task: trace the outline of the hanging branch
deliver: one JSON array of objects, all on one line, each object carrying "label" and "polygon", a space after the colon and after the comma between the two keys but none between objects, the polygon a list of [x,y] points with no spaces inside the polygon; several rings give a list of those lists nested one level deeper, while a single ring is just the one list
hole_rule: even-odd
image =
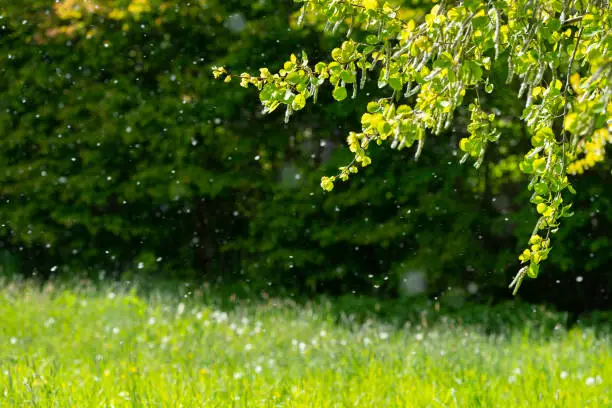
[{"label": "hanging branch", "polygon": [[[334,100],[341,102],[348,97],[347,86],[353,86],[353,97],[364,87],[368,72],[379,70],[377,81],[379,88],[388,90],[389,97],[370,101],[361,119],[361,131],[348,133],[347,143],[355,158],[336,175],[322,178],[321,186],[330,192],[338,181],[344,181],[372,162],[367,150],[373,143],[397,149],[409,148],[416,144],[415,158],[421,154],[427,134],[440,135],[449,127],[457,107],[468,105],[471,113],[468,125],[469,136],[460,140],[461,162],[473,157],[477,168],[484,161],[486,149],[500,138],[495,114],[484,111],[477,101],[463,101],[468,89],[484,89],[487,93],[496,92],[489,79],[494,61],[501,57],[507,58],[509,85],[516,76],[521,80],[518,95],[525,107],[522,117],[532,144],[519,166],[520,170],[531,177],[527,188],[533,192],[531,199],[539,216],[527,247],[518,258],[522,265],[510,286],[516,293],[525,277],[535,278],[551,249],[551,236],[559,229],[561,219],[571,215],[566,192],[575,193],[567,175],[580,172],[604,159],[602,146],[612,140],[607,127],[596,128],[612,118],[612,74],[611,50],[612,34],[610,9],[594,2],[571,6],[567,0],[560,6],[557,0],[520,0],[472,1],[433,7],[421,23],[399,17],[400,9],[380,0],[296,0],[303,5],[299,21],[308,12],[327,16],[327,29],[350,22],[349,37],[331,51],[331,60],[310,66],[306,54],[291,57],[278,72],[273,74],[264,68],[258,76],[240,74],[241,86],[256,86],[265,111],[269,113],[286,104],[286,117],[304,108],[309,98],[315,101],[320,87],[329,83]],[[366,30],[364,43],[350,39],[350,32],[357,29]],[[234,77],[221,67],[215,67],[214,75],[229,82]],[[564,121],[561,134],[556,136],[552,126],[559,117]],[[572,135],[573,141],[588,140],[584,143],[573,142],[568,153],[567,136]],[[580,24],[577,36],[569,27]],[[574,87],[575,95],[570,94],[570,84]],[[357,85],[358,68],[362,77]]]}]

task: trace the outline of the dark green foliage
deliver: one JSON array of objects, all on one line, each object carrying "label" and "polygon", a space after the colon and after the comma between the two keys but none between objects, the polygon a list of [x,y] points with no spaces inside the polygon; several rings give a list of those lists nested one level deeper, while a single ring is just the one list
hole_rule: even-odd
[{"label": "dark green foliage", "polygon": [[[240,91],[227,91],[211,80],[207,66],[212,62],[222,60],[244,67],[256,66],[262,57],[273,58],[279,35],[294,46],[305,34],[288,34],[286,21],[291,8],[267,3],[259,6],[247,1],[226,8],[224,4],[211,4],[208,10],[178,2],[118,21],[96,14],[82,16],[88,29],[70,34],[57,33],[58,27],[70,27],[74,21],[59,21],[48,2],[30,1],[27,6],[14,4],[3,11],[0,121],[3,137],[0,145],[2,173],[2,220],[5,243],[20,251],[27,270],[50,267],[55,264],[71,266],[73,272],[82,268],[130,273],[140,268],[173,276],[192,273],[193,269],[218,271],[231,268],[230,255],[223,255],[220,249],[243,230],[242,209],[262,188],[275,180],[275,171],[265,171],[265,166],[276,168],[292,132],[264,122],[253,128],[254,115],[253,100]],[[240,33],[232,33],[223,23],[233,11],[248,23]],[[258,154],[266,154],[261,162],[252,159]]]}]

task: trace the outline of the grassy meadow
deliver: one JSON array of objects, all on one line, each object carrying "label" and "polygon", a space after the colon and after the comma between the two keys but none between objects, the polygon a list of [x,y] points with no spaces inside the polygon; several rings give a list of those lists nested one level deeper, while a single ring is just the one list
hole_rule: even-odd
[{"label": "grassy meadow", "polygon": [[[247,301],[218,296],[203,289],[140,291],[125,285],[110,286],[35,284],[27,281],[0,284],[0,407],[528,407],[612,407],[612,344],[609,330],[597,330],[581,324],[567,332],[559,323],[563,316],[537,307],[519,324],[503,326],[504,315],[491,315],[488,322],[468,322],[459,315],[434,317],[437,309],[425,310],[417,319],[402,322],[373,316],[358,318],[337,308],[329,299],[299,305],[290,300],[263,299]],[[491,320],[497,319],[497,327],[492,329]]]}]

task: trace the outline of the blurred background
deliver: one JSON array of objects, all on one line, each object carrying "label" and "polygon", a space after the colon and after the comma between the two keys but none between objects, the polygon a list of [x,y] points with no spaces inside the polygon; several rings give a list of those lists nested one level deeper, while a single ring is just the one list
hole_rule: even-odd
[{"label": "blurred background", "polygon": [[[207,282],[247,293],[265,293],[299,297],[355,295],[384,299],[435,299],[454,309],[470,302],[490,304],[511,298],[507,286],[518,268],[518,255],[537,219],[518,162],[530,144],[520,119],[521,107],[514,85],[505,85],[506,69],[502,58],[495,70],[494,84],[504,91],[480,96],[484,109],[500,113],[501,138],[479,170],[458,163],[458,142],[466,133],[467,110],[459,111],[452,129],[444,136],[429,139],[418,164],[410,151],[373,150],[373,164],[329,194],[320,190],[320,176],[333,174],[352,157],[343,143],[349,130],[357,129],[367,102],[383,92],[373,83],[355,99],[333,104],[329,89],[321,92],[319,105],[309,106],[284,125],[282,112],[263,117],[256,91],[213,80],[210,67],[223,64],[234,72],[256,72],[262,66],[278,69],[292,52],[307,51],[311,61],[329,60],[329,52],[347,33],[341,26],[335,33],[323,30],[326,22],[308,18],[304,27],[296,28],[299,5],[289,0],[20,0],[0,0],[0,276],[83,277],[96,280],[135,279]],[[538,279],[524,283],[518,296],[532,303],[545,303],[574,313],[611,307],[612,273],[612,192],[611,159],[573,181],[577,191],[575,216],[566,220],[553,239],[553,250]],[[404,1],[404,16],[419,19],[431,5],[427,1]]]}]

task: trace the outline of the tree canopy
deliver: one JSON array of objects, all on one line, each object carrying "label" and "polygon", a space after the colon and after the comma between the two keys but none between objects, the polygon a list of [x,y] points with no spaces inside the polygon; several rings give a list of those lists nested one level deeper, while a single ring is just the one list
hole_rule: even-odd
[{"label": "tree canopy", "polygon": [[569,177],[580,174],[604,160],[606,143],[612,143],[612,15],[607,1],[544,0],[443,2],[434,6],[421,23],[405,17],[403,8],[378,0],[295,0],[302,5],[298,20],[324,18],[327,30],[345,29],[348,38],[331,51],[331,60],[311,64],[305,52],[293,55],[276,74],[263,67],[258,74],[233,74],[223,67],[213,67],[213,75],[228,82],[235,78],[243,87],[256,86],[265,113],[272,113],[284,104],[287,122],[294,112],[302,110],[310,99],[316,103],[320,87],[330,84],[333,98],[339,102],[356,95],[372,77],[388,95],[370,100],[361,118],[362,130],[349,132],[347,142],[354,158],[335,175],[323,177],[320,185],[330,192],[339,180],[344,181],[372,162],[369,149],[373,145],[385,145],[399,150],[416,146],[414,156],[418,159],[429,135],[440,135],[451,126],[456,112],[465,107],[469,109],[468,136],[459,141],[462,163],[472,158],[477,169],[486,159],[487,148],[499,139],[506,120],[502,112],[488,111],[481,101],[483,94],[509,92],[503,86],[496,88],[492,77],[504,75],[508,84],[519,83],[519,94],[507,96],[522,100],[523,110],[521,120],[531,143],[518,167],[530,177],[528,187],[539,217],[519,259],[522,265],[511,284],[515,294],[525,277],[537,278],[541,264],[551,251],[551,235],[559,229],[561,219],[572,215],[571,194],[576,194]]}]

